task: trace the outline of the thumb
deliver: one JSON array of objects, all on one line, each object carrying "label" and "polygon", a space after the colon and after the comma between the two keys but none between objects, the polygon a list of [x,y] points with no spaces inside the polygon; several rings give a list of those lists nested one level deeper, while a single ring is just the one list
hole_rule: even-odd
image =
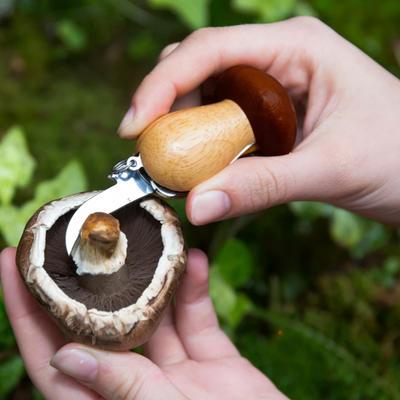
[{"label": "thumb", "polygon": [[99,350],[86,346],[71,343],[60,349],[50,362],[51,366],[75,379],[83,385],[95,391],[107,400],[116,399],[130,400],[153,399],[189,400],[171,382],[161,370],[147,358],[131,352],[123,352],[119,353]]},{"label": "thumb", "polygon": [[237,160],[213,177],[197,186],[190,192],[186,205],[186,209],[189,220],[195,225],[200,225],[215,221],[250,213],[288,202],[301,200],[322,201],[329,198],[333,181],[329,178],[330,172],[327,168],[327,162],[315,151],[297,151],[288,155],[277,157],[252,157]]}]

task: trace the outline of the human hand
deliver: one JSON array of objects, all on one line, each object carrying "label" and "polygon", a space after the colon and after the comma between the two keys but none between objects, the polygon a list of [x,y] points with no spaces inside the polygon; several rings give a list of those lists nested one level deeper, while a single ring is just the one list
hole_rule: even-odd
[{"label": "human hand", "polygon": [[64,336],[32,298],[22,282],[15,264],[15,249],[6,249],[0,256],[0,270],[6,308],[27,371],[34,384],[46,399],[68,400],[73,399],[81,400],[118,399],[130,400],[153,399],[210,399],[257,399],[280,400],[287,399],[265,376],[242,357],[227,336],[221,331],[208,291],[208,267],[205,255],[197,250],[190,250],[187,272],[176,294],[176,306],[170,307],[158,330],[144,347],[146,357],[130,352],[110,352],[99,350],[75,343],[66,344]]},{"label": "human hand", "polygon": [[193,189],[188,196],[187,209],[188,218],[197,225],[256,211],[282,203],[302,200],[327,202],[385,223],[400,225],[400,112],[400,84],[398,80],[363,53],[316,19],[304,17],[266,25],[246,25],[222,28],[206,28],[193,33],[181,43],[165,48],[159,63],[138,88],[132,100],[132,108],[123,121],[119,133],[123,139],[134,139],[155,119],[168,112],[177,97],[186,96],[178,100],[179,108],[199,105],[200,95],[192,91],[208,78],[216,75],[234,65],[245,64],[267,71],[285,86],[297,106],[302,105],[306,110],[304,121],[300,129],[303,140],[291,154],[278,157],[253,157],[236,161],[215,176]]}]

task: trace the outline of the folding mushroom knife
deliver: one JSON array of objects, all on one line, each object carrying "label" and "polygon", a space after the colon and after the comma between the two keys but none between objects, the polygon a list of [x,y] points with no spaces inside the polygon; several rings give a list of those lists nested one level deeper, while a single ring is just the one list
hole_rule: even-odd
[{"label": "folding mushroom knife", "polygon": [[176,198],[185,196],[192,188],[216,174],[238,158],[256,149],[266,156],[277,156],[289,153],[294,145],[297,131],[296,116],[292,101],[282,85],[272,77],[264,72],[250,66],[236,66],[225,71],[218,79],[214,95],[215,104],[182,110],[165,115],[153,122],[138,138],[133,156],[115,165],[109,177],[115,180],[116,184],[91,198],[78,208],[69,222],[66,234],[66,247],[69,255],[79,235],[82,226],[88,216],[95,212],[111,213],[134,201],[153,193],[165,198]]}]

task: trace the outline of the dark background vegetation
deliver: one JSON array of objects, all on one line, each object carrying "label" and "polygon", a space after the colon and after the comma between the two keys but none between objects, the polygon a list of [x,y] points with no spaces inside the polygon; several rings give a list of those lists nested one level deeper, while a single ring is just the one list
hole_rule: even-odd
[{"label": "dark background vegetation", "polygon": [[[105,178],[113,164],[131,154],[133,145],[118,139],[116,131],[137,85],[154,64],[161,49],[169,43],[181,40],[196,28],[258,22],[272,22],[298,15],[315,15],[395,74],[400,77],[400,2],[396,0],[308,0],[91,0],[0,0],[0,248],[17,243],[23,225],[38,206],[51,199],[86,189],[103,189],[110,184]],[[293,399],[356,400],[400,399],[400,261],[399,232],[330,206],[316,203],[300,203],[276,207],[267,211],[203,227],[192,227],[185,217],[183,200],[172,203],[180,214],[190,246],[200,247],[209,254],[211,265],[211,292],[222,325],[245,356],[270,377],[283,392]],[[27,379],[0,297],[0,399],[41,399],[40,395]]]}]

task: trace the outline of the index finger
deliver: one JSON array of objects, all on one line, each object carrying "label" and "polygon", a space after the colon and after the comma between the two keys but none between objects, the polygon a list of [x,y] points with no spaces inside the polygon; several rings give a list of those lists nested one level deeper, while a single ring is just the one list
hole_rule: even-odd
[{"label": "index finger", "polygon": [[132,106],[129,121],[125,120],[124,126],[120,128],[119,135],[125,139],[134,139],[152,122],[157,118],[167,113],[176,98],[190,92],[211,76],[219,73],[235,65],[243,64],[253,66],[263,70],[267,70],[295,95],[303,94],[308,91],[310,77],[316,69],[317,60],[320,52],[315,50],[308,37],[313,38],[317,29],[327,32],[331,31],[325,28],[321,29],[322,23],[310,18],[299,18],[295,19],[266,25],[245,25],[220,28],[207,28],[196,31],[190,35],[159,63],[143,81],[137,90],[132,100]]}]

